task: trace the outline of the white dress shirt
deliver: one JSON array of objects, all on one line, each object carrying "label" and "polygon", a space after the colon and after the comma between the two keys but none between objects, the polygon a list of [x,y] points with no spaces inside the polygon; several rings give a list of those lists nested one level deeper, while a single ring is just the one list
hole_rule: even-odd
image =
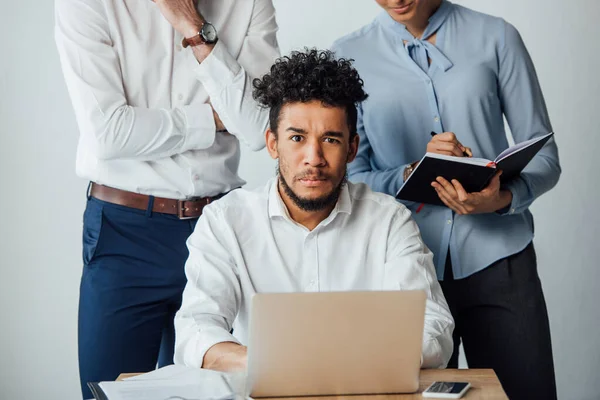
[{"label": "white dress shirt", "polygon": [[[445,367],[453,351],[452,340],[453,320],[435,274],[430,250],[423,243],[417,226],[407,209],[390,196],[372,191],[364,184],[349,184],[345,186],[332,213],[311,231],[291,219],[277,189],[277,180],[273,179],[262,189],[251,191],[238,189],[205,208],[188,243],[190,254],[185,268],[188,281],[183,293],[182,305],[175,318],[176,340],[175,363],[201,367],[206,350],[218,343],[229,341],[246,344],[248,335],[250,300],[254,294],[269,292],[308,292],[386,290],[426,290],[427,296],[422,355],[424,368]],[[229,333],[233,325],[235,337]]]},{"label": "white dress shirt", "polygon": [[[199,0],[198,8],[204,17],[217,28],[219,40],[210,55],[199,65],[190,48],[182,49],[182,36],[174,30],[151,0],[55,0],[56,22],[55,35],[64,74],[75,112],[80,132],[76,166],[78,175],[98,183],[134,192],[179,199],[195,196],[212,196],[240,186],[245,182],[237,175],[240,153],[238,139],[255,149],[264,147],[264,134],[268,121],[268,111],[260,108],[252,98],[251,79],[266,73],[278,55],[275,14],[271,0]],[[209,100],[231,134],[217,133]]]}]

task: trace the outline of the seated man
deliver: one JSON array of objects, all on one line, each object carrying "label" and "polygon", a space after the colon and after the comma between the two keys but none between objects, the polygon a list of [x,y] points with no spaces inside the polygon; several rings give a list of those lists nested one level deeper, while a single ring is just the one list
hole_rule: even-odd
[{"label": "seated man", "polygon": [[[426,290],[427,299],[422,354],[422,368],[444,368],[451,354],[453,320],[436,278],[431,252],[424,244],[409,211],[391,196],[373,192],[365,185],[348,183],[346,179],[347,164],[355,158],[359,144],[356,103],[366,99],[362,81],[348,60],[335,59],[329,51],[309,50],[281,58],[261,80],[254,80],[254,97],[262,106],[270,108],[270,127],[266,132],[267,149],[272,157],[278,160],[278,175],[263,188],[254,191],[236,190],[205,208],[188,242],[190,254],[185,268],[188,281],[183,294],[182,306],[175,318],[176,340],[175,363],[224,371],[246,369],[246,342],[248,333],[250,302],[253,294],[265,292],[352,291],[377,290]],[[229,334],[235,320],[235,335]]]}]

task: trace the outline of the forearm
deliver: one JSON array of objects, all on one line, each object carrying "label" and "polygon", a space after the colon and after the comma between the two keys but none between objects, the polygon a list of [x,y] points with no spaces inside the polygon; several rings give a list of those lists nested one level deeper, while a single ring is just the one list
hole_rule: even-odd
[{"label": "forearm", "polygon": [[205,354],[202,366],[202,368],[220,371],[228,372],[232,371],[245,370],[247,366],[247,347],[233,342],[223,342],[212,346]]},{"label": "forearm", "polygon": [[101,2],[82,2],[74,0],[61,0],[56,3],[56,42],[65,79],[74,108],[82,137],[88,143],[94,157],[102,160],[131,159],[146,161],[156,160],[194,149],[202,149],[210,147],[214,141],[215,131],[215,119],[210,106],[199,102],[171,108],[165,101],[160,108],[140,104],[132,105],[124,89],[121,61],[111,38],[108,20]]},{"label": "forearm", "polygon": [[544,155],[538,154],[524,170],[519,177],[503,186],[503,189],[510,191],[513,197],[511,201],[509,214],[520,213],[526,211],[537,198],[555,186],[559,179],[561,172],[557,154],[554,143],[551,143],[552,151],[550,155]]},{"label": "forearm", "polygon": [[210,55],[196,69],[197,78],[209,94],[211,103],[227,131],[235,136],[243,143],[255,151],[263,148],[265,144],[264,134],[268,125],[269,110],[258,106],[256,102],[252,97],[252,78],[248,73],[228,51],[224,44],[218,42]]},{"label": "forearm", "polygon": [[452,334],[454,322],[440,286],[437,280],[433,260],[433,255],[423,242],[418,226],[407,210],[399,209],[391,223],[388,238],[385,271],[384,290],[424,290],[427,297],[425,309],[422,355],[422,368],[443,368],[447,363],[452,353]]},{"label": "forearm", "polygon": [[174,319],[175,333],[175,363],[193,367],[226,370],[245,368],[245,349],[231,332],[241,301],[241,288],[231,255],[235,250],[236,246],[228,241],[231,233],[227,227],[229,226],[217,202],[206,207],[187,243],[189,255],[185,268],[187,283],[183,292],[181,306]]},{"label": "forearm", "polygon": [[89,123],[81,126],[81,134],[90,136],[95,143],[96,158],[108,160],[118,159],[153,160],[162,158],[185,152],[192,149],[203,149],[211,146],[214,140],[215,130],[214,116],[209,105],[200,104],[171,109],[151,109],[124,105],[115,110],[109,118],[94,112],[88,119]]},{"label": "forearm", "polygon": [[[191,51],[197,63],[195,70],[197,78],[209,94],[211,104],[218,116],[215,120],[217,127],[222,124],[224,129],[234,135],[253,150],[260,150],[265,146],[264,134],[268,125],[269,110],[258,106],[252,95],[252,79],[265,73],[279,55],[275,37],[275,33],[277,29],[274,17],[274,11],[271,7],[255,7],[252,21],[240,53],[235,57],[230,53],[226,44],[220,41],[215,44],[202,44],[191,47]],[[197,34],[199,27],[203,24],[197,22],[184,30],[184,37],[190,37]]]},{"label": "forearm", "polygon": [[404,166],[397,168],[381,171],[374,170],[370,168],[367,163],[363,163],[362,160],[358,160],[349,166],[349,179],[353,182],[362,182],[367,184],[372,190],[388,194],[394,196],[402,185],[403,181],[403,174]]}]

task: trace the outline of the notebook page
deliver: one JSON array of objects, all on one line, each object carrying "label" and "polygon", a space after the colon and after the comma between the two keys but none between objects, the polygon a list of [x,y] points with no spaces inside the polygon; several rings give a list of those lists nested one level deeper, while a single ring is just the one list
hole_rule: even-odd
[{"label": "notebook page", "polygon": [[466,164],[469,164],[481,166],[486,166],[493,162],[490,160],[482,158],[466,157],[461,157],[451,156],[434,153],[430,153],[426,153],[426,157],[459,162]]},{"label": "notebook page", "polygon": [[553,134],[552,132],[542,136],[531,139],[514,145],[508,148],[499,154],[496,158],[496,163],[500,162],[500,161],[509,156],[518,152],[532,144],[541,140]]}]

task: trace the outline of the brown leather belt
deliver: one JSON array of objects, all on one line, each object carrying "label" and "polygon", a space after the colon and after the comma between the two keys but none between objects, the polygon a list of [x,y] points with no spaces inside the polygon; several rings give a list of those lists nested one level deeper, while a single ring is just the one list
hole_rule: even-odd
[{"label": "brown leather belt", "polygon": [[[223,196],[223,194],[214,197],[192,198],[193,199],[180,200],[158,197],[154,197],[154,201],[152,211],[155,212],[175,215],[180,219],[198,218],[202,213],[204,207],[214,201]],[[150,199],[150,196],[122,190],[93,183],[91,185],[90,195],[95,198],[103,201],[123,206],[141,210],[147,210]]]}]

